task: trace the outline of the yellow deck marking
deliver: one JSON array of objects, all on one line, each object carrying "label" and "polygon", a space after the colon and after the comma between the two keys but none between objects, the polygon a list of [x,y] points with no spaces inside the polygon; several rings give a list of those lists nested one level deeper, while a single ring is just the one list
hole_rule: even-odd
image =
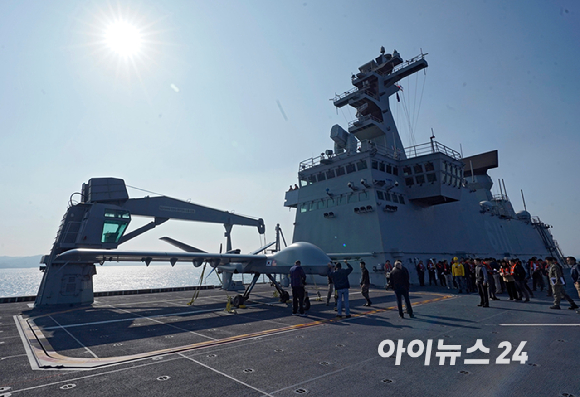
[{"label": "yellow deck marking", "polygon": [[[298,324],[246,334],[242,334],[220,339],[212,340],[170,348],[124,356],[101,358],[85,358],[67,357],[53,350],[40,328],[34,323],[33,319],[26,319],[20,315],[14,317],[21,331],[21,336],[24,344],[29,347],[38,367],[32,369],[90,369],[173,353],[178,353],[237,342],[254,338],[282,333],[300,329],[304,329],[345,320],[344,318],[336,318],[313,321],[308,323]],[[352,315],[351,319],[384,312],[398,308],[396,305],[380,309],[375,309]],[[440,297],[420,301],[413,303],[414,307],[456,297],[452,295],[444,295],[436,294]]]}]

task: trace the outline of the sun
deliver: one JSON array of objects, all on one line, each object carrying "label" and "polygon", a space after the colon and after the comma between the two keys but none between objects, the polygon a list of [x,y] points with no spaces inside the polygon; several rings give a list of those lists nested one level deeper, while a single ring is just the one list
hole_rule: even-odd
[{"label": "sun", "polygon": [[142,48],[143,40],[141,32],[137,27],[123,20],[118,20],[109,24],[105,29],[104,33],[105,41],[108,47],[119,56],[127,58],[132,57],[138,54]]}]

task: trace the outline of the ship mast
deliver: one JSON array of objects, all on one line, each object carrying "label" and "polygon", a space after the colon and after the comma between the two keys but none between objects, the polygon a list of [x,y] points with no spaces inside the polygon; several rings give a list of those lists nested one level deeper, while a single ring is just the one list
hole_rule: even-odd
[{"label": "ship mast", "polygon": [[350,105],[356,109],[357,118],[349,123],[348,132],[359,140],[364,150],[369,146],[375,146],[393,155],[393,157],[400,159],[406,159],[405,151],[390,108],[389,97],[398,92],[401,88],[397,83],[402,79],[427,67],[428,65],[424,58],[425,54],[421,54],[405,62],[395,49],[392,54],[386,53],[384,47],[381,47],[381,54],[377,57],[359,67],[359,72],[351,77],[354,88],[334,98],[334,106],[339,107]]}]

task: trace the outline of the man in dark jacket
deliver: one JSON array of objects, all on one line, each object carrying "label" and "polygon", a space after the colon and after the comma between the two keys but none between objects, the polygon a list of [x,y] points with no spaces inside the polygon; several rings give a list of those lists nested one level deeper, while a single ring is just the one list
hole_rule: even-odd
[{"label": "man in dark jacket", "polygon": [[530,297],[526,288],[525,289],[526,278],[527,274],[524,267],[518,259],[514,259],[509,261],[513,269],[513,274],[516,287],[519,292],[520,297],[525,297],[525,302],[529,302]]},{"label": "man in dark jacket", "polygon": [[361,292],[363,296],[366,300],[366,302],[363,306],[371,306],[372,303],[369,296],[370,280],[369,273],[367,269],[366,268],[366,263],[363,261],[360,262],[361,272],[361,281],[360,279]]},{"label": "man in dark jacket", "polygon": [[299,315],[304,317],[304,300],[305,292],[304,285],[306,280],[306,276],[304,271],[301,266],[301,261],[296,261],[294,266],[291,267],[290,272],[290,277],[291,281],[293,302],[292,309],[292,314],[296,315],[298,311],[298,305],[299,307]]},{"label": "man in dark jacket", "polygon": [[475,275],[476,285],[478,292],[480,296],[480,302],[477,306],[484,307],[489,307],[488,291],[489,276],[487,267],[485,266],[480,258],[475,258]]},{"label": "man in dark jacket", "polygon": [[349,290],[350,286],[348,276],[353,270],[352,266],[347,262],[346,263],[347,269],[342,269],[340,263],[336,263],[336,268],[333,272],[331,269],[331,264],[328,265],[328,275],[332,277],[334,283],[335,289],[338,295],[337,310],[337,317],[340,318],[342,317],[342,307],[344,303],[345,309],[346,318],[350,318],[349,299]]},{"label": "man in dark jacket", "polygon": [[396,295],[400,318],[404,318],[402,307],[402,296],[405,300],[406,311],[412,319],[414,317],[412,308],[410,303],[409,294],[409,289],[410,285],[409,280],[409,273],[407,269],[403,267],[401,261],[397,260],[395,263],[395,269],[391,273],[391,287],[394,291]]}]

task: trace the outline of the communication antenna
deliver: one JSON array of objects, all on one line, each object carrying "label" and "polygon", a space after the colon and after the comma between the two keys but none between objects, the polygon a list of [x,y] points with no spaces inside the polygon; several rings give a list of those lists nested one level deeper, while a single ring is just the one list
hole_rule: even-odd
[{"label": "communication antenna", "polygon": [[475,183],[474,174],[473,170],[472,161],[470,160],[471,175],[472,177],[472,183]]},{"label": "communication antenna", "polygon": [[527,212],[526,204],[524,196],[523,190],[521,190],[522,199],[525,212],[526,210]]},{"label": "communication antenna", "polygon": [[434,143],[434,139],[435,137],[433,128],[431,128],[431,130],[432,134],[430,138],[432,153],[435,153]]},{"label": "communication antenna", "polygon": [[502,179],[504,194],[505,192],[506,199],[508,199],[507,189],[506,191],[506,189],[504,180]]},{"label": "communication antenna", "polygon": [[502,188],[501,179],[498,178],[498,183],[500,191],[500,196],[504,197],[503,196],[503,192]]}]

